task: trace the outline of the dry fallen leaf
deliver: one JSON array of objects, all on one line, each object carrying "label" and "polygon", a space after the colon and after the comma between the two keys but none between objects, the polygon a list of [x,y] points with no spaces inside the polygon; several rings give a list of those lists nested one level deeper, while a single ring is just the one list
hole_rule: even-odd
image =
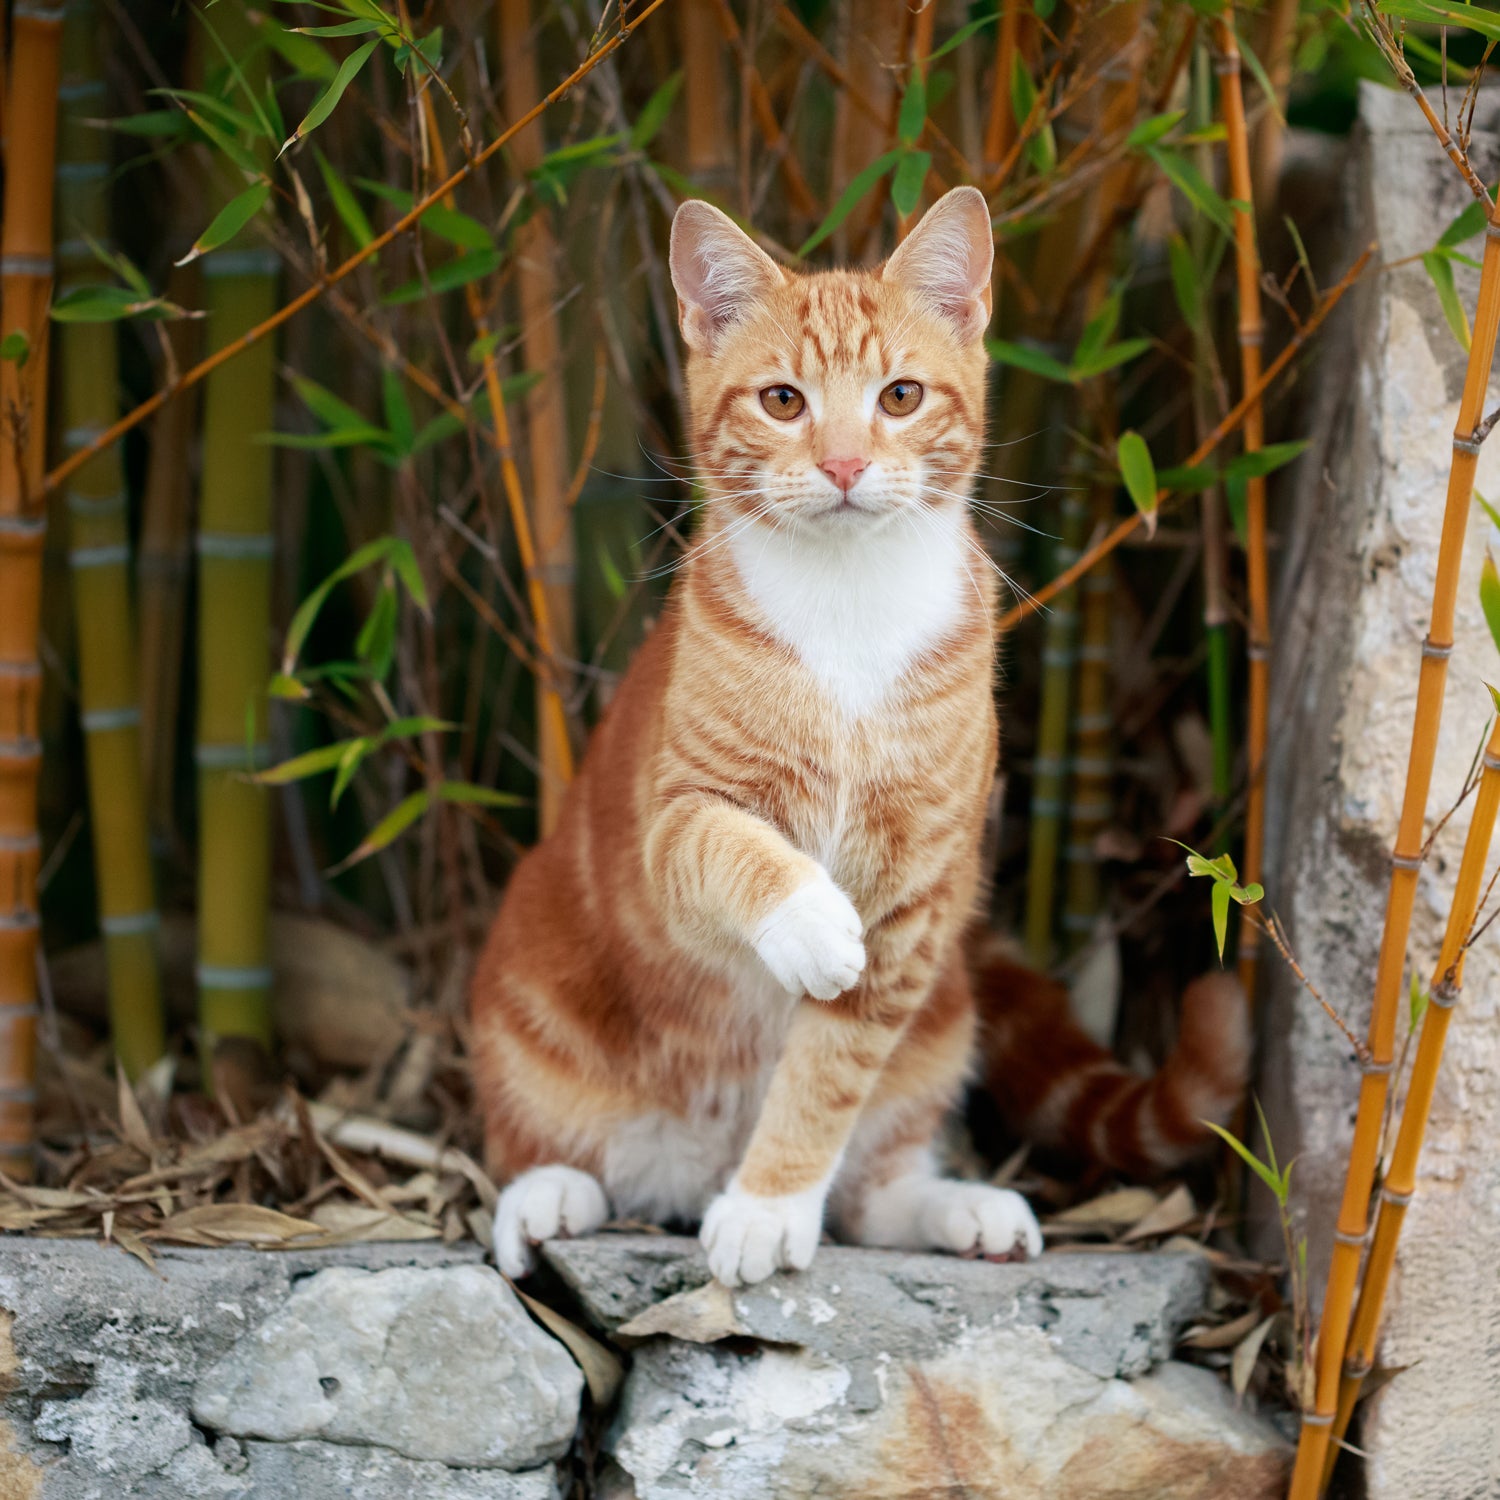
[{"label": "dry fallen leaf", "polygon": [[1189,1188],[1180,1184],[1152,1208],[1122,1236],[1124,1242],[1129,1243],[1142,1239],[1173,1233],[1197,1218],[1197,1210]]},{"label": "dry fallen leaf", "polygon": [[251,1204],[208,1204],[188,1209],[172,1215],[156,1228],[146,1232],[146,1238],[179,1240],[192,1244],[224,1244],[242,1241],[247,1243],[272,1245],[309,1237],[320,1238],[326,1231],[316,1222],[291,1216],[269,1208]]},{"label": "dry fallen leaf", "polygon": [[623,1381],[624,1371],[622,1363],[608,1348],[554,1309],[524,1293],[510,1283],[511,1288],[542,1325],[565,1345],[580,1367],[596,1407],[602,1411],[611,1404]]},{"label": "dry fallen leaf", "polygon": [[1225,1349],[1236,1345],[1255,1328],[1262,1315],[1258,1306],[1224,1324],[1214,1325],[1198,1325],[1188,1330],[1179,1341],[1183,1346],[1204,1350]]},{"label": "dry fallen leaf", "polygon": [[440,1229],[395,1211],[338,1200],[327,1200],[312,1209],[312,1219],[325,1230],[345,1240],[369,1242],[432,1240],[439,1237]]},{"label": "dry fallen leaf", "polygon": [[616,1332],[622,1337],[640,1338],[661,1334],[696,1343],[712,1343],[727,1337],[748,1335],[749,1331],[740,1321],[734,1308],[731,1290],[714,1280],[692,1291],[677,1294],[654,1305],[621,1326]]},{"label": "dry fallen leaf", "polygon": [[1042,1227],[1082,1232],[1105,1231],[1122,1228],[1135,1224],[1154,1208],[1157,1201],[1154,1193],[1146,1188],[1133,1187],[1114,1190],[1072,1207],[1050,1217]]},{"label": "dry fallen leaf", "polygon": [[117,1063],[117,1095],[121,1137],[150,1161],[154,1150],[154,1142],[143,1115],[138,1101],[121,1067]]},{"label": "dry fallen leaf", "polygon": [[1253,1374],[1262,1346],[1280,1314],[1274,1314],[1261,1321],[1235,1349],[1231,1364],[1231,1385],[1237,1398],[1243,1398]]}]

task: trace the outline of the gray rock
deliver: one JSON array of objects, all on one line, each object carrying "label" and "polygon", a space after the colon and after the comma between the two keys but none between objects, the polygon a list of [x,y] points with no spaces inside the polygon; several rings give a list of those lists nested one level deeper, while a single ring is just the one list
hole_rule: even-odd
[{"label": "gray rock", "polygon": [[551,1244],[545,1255],[604,1328],[674,1327],[687,1338],[649,1337],[636,1348],[619,1412],[607,1436],[611,1495],[620,1500],[678,1500],[684,1496],[882,1500],[954,1494],[1052,1500],[1273,1500],[1286,1482],[1287,1446],[1264,1421],[1239,1411],[1214,1375],[1167,1359],[1178,1329],[1202,1305],[1207,1275],[1200,1259],[1176,1255],[1106,1256],[1051,1254],[1027,1266],[993,1265],[941,1257],[823,1247],[810,1270],[730,1293],[711,1287],[696,1243],[659,1237],[605,1238]]},{"label": "gray rock", "polygon": [[191,1403],[197,1421],[220,1432],[284,1442],[311,1438],[380,1445],[408,1457],[475,1467],[526,1470],[562,1455],[571,1443],[580,1407],[583,1375],[562,1346],[535,1326],[497,1272],[484,1267],[403,1268],[374,1272],[342,1268],[321,1271],[295,1288],[289,1299],[201,1376]]},{"label": "gray rock", "polygon": [[[1299,223],[1322,232],[1319,278],[1325,284],[1375,239],[1388,270],[1367,277],[1319,335],[1316,362],[1298,384],[1305,401],[1284,436],[1313,438],[1313,446],[1279,484],[1281,553],[1272,677],[1267,893],[1309,978],[1360,1034],[1367,1024],[1411,732],[1422,641],[1427,629],[1452,441],[1466,361],[1418,256],[1473,199],[1406,93],[1365,84],[1346,165]],[[1372,1455],[1364,1476],[1371,1500],[1444,1500],[1497,1493],[1500,1450],[1500,1290],[1492,1248],[1500,1239],[1500,1160],[1488,1146],[1500,1130],[1500,948],[1491,932],[1471,950],[1435,1097],[1414,1200],[1407,1214],[1378,1362],[1404,1370],[1364,1405],[1360,1446]],[[1361,1076],[1348,1046],[1291,974],[1269,953],[1264,968],[1262,1095],[1280,1159],[1298,1158],[1294,1193],[1305,1207],[1315,1294],[1322,1295]],[[1484,554],[1500,537],[1475,505],[1462,556],[1444,716],[1424,825],[1429,832],[1454,802],[1493,708],[1483,680],[1494,681],[1495,652],[1478,598]],[[1418,882],[1408,951],[1410,970],[1425,985],[1431,977],[1473,805],[1470,798],[1439,834]],[[1496,102],[1481,95],[1473,144],[1475,169],[1488,182],[1500,171]],[[1492,502],[1500,488],[1500,446],[1492,436],[1480,454],[1476,488]],[[1272,1205],[1260,1194],[1263,1252],[1280,1257],[1280,1237]],[[1458,297],[1473,316],[1479,273],[1455,264]],[[1500,395],[1494,380],[1482,406],[1492,411]]]},{"label": "gray rock", "polygon": [[286,1500],[290,1497],[325,1500],[348,1496],[350,1500],[557,1500],[561,1493],[553,1469],[518,1474],[497,1470],[460,1469],[398,1457],[383,1449],[309,1441],[284,1444],[252,1442],[246,1444],[248,1487],[243,1493],[246,1500]]}]

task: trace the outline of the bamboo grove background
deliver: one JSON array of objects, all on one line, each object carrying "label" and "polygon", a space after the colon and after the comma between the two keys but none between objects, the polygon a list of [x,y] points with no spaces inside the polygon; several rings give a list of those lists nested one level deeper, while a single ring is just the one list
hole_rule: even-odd
[{"label": "bamboo grove background", "polygon": [[[78,1113],[62,1050],[117,1056],[124,1075],[234,1123],[269,1098],[289,1065],[309,1092],[328,1083],[318,1058],[283,1052],[273,1021],[272,913],[318,913],[410,965],[423,1064],[401,1093],[406,1117],[463,1137],[463,990],[469,960],[510,864],[553,820],[590,728],[690,546],[697,499],[682,437],[682,372],[664,242],[673,208],[707,196],[792,264],[874,263],[940,191],[978,183],[991,203],[997,250],[992,437],[975,506],[988,551],[1015,586],[1005,642],[1003,809],[993,819],[996,919],[1073,981],[1086,1025],[1129,1057],[1160,1057],[1170,1044],[1174,995],[1228,943],[1251,997],[1270,945],[1285,947],[1261,905],[1275,477],[1303,448],[1286,381],[1371,258],[1327,266],[1316,225],[1281,216],[1277,191],[1287,129],[1349,128],[1360,77],[1404,84],[1480,195],[1423,258],[1470,364],[1341,1243],[1358,1243],[1376,1164],[1464,520],[1499,311],[1500,250],[1491,230],[1472,331],[1452,278],[1485,229],[1488,199],[1423,87],[1474,87],[1499,36],[1494,18],[1457,6],[1390,0],[1377,10],[1293,0],[1237,8],[1209,0],[13,0],[5,37],[3,224],[0,224],[0,1164],[13,1181],[61,1161],[49,1089]],[[1341,1357],[1355,1323],[1340,1428],[1378,1328],[1384,1276],[1353,1311],[1359,1250],[1336,1260],[1316,1377],[1288,1379],[1314,1418],[1302,1486],[1321,1482]],[[1476,780],[1484,830],[1431,995],[1438,1016],[1477,911],[1500,743]],[[47,956],[102,942],[95,1003],[60,1015]],[[1421,1120],[1403,1133],[1391,1171],[1410,1190]],[[1429,1091],[1443,1032],[1423,1030],[1415,1077]],[[1377,1235],[1377,1263],[1393,1254],[1398,1216]]]}]

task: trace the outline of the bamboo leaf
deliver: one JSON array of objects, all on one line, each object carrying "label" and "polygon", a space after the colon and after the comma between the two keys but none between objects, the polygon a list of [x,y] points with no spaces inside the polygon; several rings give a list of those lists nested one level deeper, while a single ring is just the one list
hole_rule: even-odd
[{"label": "bamboo leaf", "polygon": [[57,298],[50,310],[52,320],[63,323],[95,323],[116,321],[137,316],[146,316],[155,318],[180,316],[182,311],[160,297],[142,298],[132,289],[105,285],[85,285],[76,287]]},{"label": "bamboo leaf", "polygon": [[271,191],[270,183],[264,181],[253,184],[230,200],[219,212],[185,255],[174,263],[180,267],[221,246],[238,234],[267,202]]},{"label": "bamboo leaf", "polygon": [[389,562],[395,538],[381,537],[363,545],[322,581],[296,610],[288,629],[283,649],[282,672],[289,675],[293,672],[295,662],[326,599],[338,583],[372,565]]},{"label": "bamboo leaf", "polygon": [[[422,227],[464,249],[487,251],[494,250],[494,237],[486,227],[470,216],[442,204],[435,204],[424,213],[421,221]],[[412,193],[374,179],[358,178],[361,187],[395,206],[404,216],[416,203]]]},{"label": "bamboo leaf", "polygon": [[187,123],[185,114],[178,110],[159,110],[112,118],[106,122],[109,129],[119,132],[147,138],[174,137],[184,135]]},{"label": "bamboo leaf", "polygon": [[338,67],[326,50],[297,31],[283,26],[273,18],[267,17],[262,20],[259,30],[263,39],[298,74],[304,77],[325,81],[334,77]]},{"label": "bamboo leaf", "polygon": [[1101,351],[1092,359],[1086,362],[1075,359],[1071,372],[1074,382],[1095,377],[1138,357],[1153,347],[1150,338],[1134,338],[1122,341]]},{"label": "bamboo leaf", "polygon": [[1127,135],[1126,142],[1127,147],[1141,149],[1154,144],[1168,134],[1179,124],[1186,114],[1186,110],[1176,110],[1155,116],[1139,124]]},{"label": "bamboo leaf", "polygon": [[1422,255],[1422,263],[1434,284],[1442,310],[1452,332],[1465,351],[1470,349],[1471,336],[1467,315],[1457,292],[1451,263],[1446,254],[1430,250]]},{"label": "bamboo leaf", "polygon": [[1233,233],[1233,218],[1229,204],[1219,195],[1190,161],[1178,151],[1155,145],[1146,148],[1146,153],[1191,204],[1227,234]]},{"label": "bamboo leaf", "polygon": [[1242,548],[1248,547],[1247,483],[1244,474],[1226,474],[1223,491],[1225,503],[1236,537]]},{"label": "bamboo leaf", "polygon": [[379,428],[374,428],[364,416],[324,387],[304,376],[293,375],[290,380],[296,392],[310,412],[334,432],[346,429],[364,429],[383,434]]},{"label": "bamboo leaf", "polygon": [[375,747],[368,737],[360,737],[346,742],[338,759],[335,778],[330,791],[330,807],[336,809],[359,767]]},{"label": "bamboo leaf", "polygon": [[1196,332],[1201,329],[1203,318],[1203,293],[1198,264],[1187,241],[1181,234],[1173,234],[1169,241],[1169,259],[1174,293],[1178,306],[1189,329]]},{"label": "bamboo leaf", "polygon": [[804,257],[836,231],[857,204],[896,163],[902,153],[894,150],[883,154],[853,178],[820,225],[796,252],[799,258]]},{"label": "bamboo leaf", "polygon": [[903,95],[898,115],[897,134],[898,140],[905,146],[915,146],[925,127],[927,115],[927,93],[925,73],[919,65],[912,69]]},{"label": "bamboo leaf", "polygon": [[410,544],[402,538],[390,538],[389,564],[403,584],[414,603],[425,613],[430,607],[424,579]]},{"label": "bamboo leaf", "polygon": [[1132,430],[1122,434],[1117,443],[1117,459],[1125,488],[1137,510],[1146,517],[1153,530],[1157,499],[1157,483],[1153,461],[1148,446],[1139,433]]},{"label": "bamboo leaf", "polygon": [[992,358],[1000,362],[1055,381],[1071,383],[1073,379],[1073,371],[1054,357],[1028,344],[1021,344],[1000,340],[986,339],[986,348]]},{"label": "bamboo leaf", "polygon": [[439,787],[439,795],[445,801],[460,804],[473,804],[506,808],[526,806],[526,798],[462,781],[443,781]]},{"label": "bamboo leaf", "polygon": [[419,278],[382,295],[381,302],[387,306],[402,305],[424,299],[429,295],[439,295],[459,288],[498,270],[502,259],[500,250],[493,248],[464,254],[431,270],[425,281]]},{"label": "bamboo leaf", "polygon": [[31,347],[29,338],[23,329],[17,328],[4,335],[0,342],[0,360],[15,363],[18,369],[24,367],[29,357]]},{"label": "bamboo leaf", "polygon": [[345,58],[333,79],[325,88],[294,132],[283,144],[279,155],[308,134],[329,117],[344,93],[381,41],[377,37],[365,43]]},{"label": "bamboo leaf", "polygon": [[376,825],[354,851],[330,870],[330,875],[342,872],[389,845],[424,815],[430,804],[430,793],[424,789],[411,794],[402,801]]},{"label": "bamboo leaf", "polygon": [[211,121],[199,110],[187,109],[186,114],[190,121],[207,139],[248,177],[261,176],[261,165],[254,154],[233,137]]},{"label": "bamboo leaf", "polygon": [[316,160],[335,211],[358,248],[364,248],[375,236],[368,219],[353,192],[334,170],[322,152],[314,147]]},{"label": "bamboo leaf", "polygon": [[382,372],[382,389],[384,410],[387,426],[392,436],[397,454],[403,457],[410,454],[415,438],[415,426],[411,407],[406,397],[400,375],[388,365]]},{"label": "bamboo leaf", "polygon": [[1310,439],[1265,445],[1263,448],[1240,454],[1225,467],[1225,476],[1230,479],[1246,479],[1266,476],[1296,459],[1310,446]]},{"label": "bamboo leaf", "polygon": [[1075,348],[1071,362],[1074,368],[1085,365],[1107,346],[1117,329],[1122,307],[1122,292],[1118,288],[1105,298],[1098,309],[1085,325]]},{"label": "bamboo leaf", "polygon": [[960,28],[925,59],[929,63],[938,59],[955,50],[982,29],[996,22],[999,18],[998,10],[970,21]]},{"label": "bamboo leaf", "polygon": [[375,680],[382,681],[388,675],[394,660],[398,614],[398,607],[394,588],[383,585],[376,593],[371,609],[356,639],[355,648],[356,656]]},{"label": "bamboo leaf", "polygon": [[1275,87],[1261,61],[1246,39],[1243,29],[1235,27],[1236,37],[1241,58],[1253,76],[1269,109],[1279,124],[1285,129],[1286,121]]},{"label": "bamboo leaf", "polygon": [[1497,570],[1492,554],[1487,549],[1482,569],[1479,589],[1481,606],[1492,637],[1498,649],[1500,649],[1500,574]]},{"label": "bamboo leaf", "polygon": [[913,151],[902,156],[893,175],[891,193],[893,204],[903,217],[909,217],[917,207],[931,160],[931,153],[924,151]]},{"label": "bamboo leaf", "polygon": [[259,783],[269,785],[286,785],[334,768],[344,755],[348,742],[342,741],[305,752],[255,774],[252,779]]},{"label": "bamboo leaf", "polygon": [[1422,1020],[1428,1006],[1430,997],[1422,988],[1415,973],[1413,973],[1410,984],[1409,1003],[1409,1028],[1414,1033]]},{"label": "bamboo leaf", "polygon": [[1463,28],[1475,31],[1486,37],[1500,41],[1500,15],[1468,4],[1458,5],[1433,4],[1428,0],[1378,0],[1377,8],[1380,13],[1400,19],[1433,25]]},{"label": "bamboo leaf", "polygon": [[1280,1175],[1273,1172],[1228,1130],[1211,1121],[1201,1119],[1200,1123],[1222,1139],[1244,1162],[1280,1201],[1283,1185]]},{"label": "bamboo leaf", "polygon": [[679,69],[656,88],[637,116],[629,135],[630,146],[636,151],[644,151],[659,133],[670,113],[682,86],[684,73]]},{"label": "bamboo leaf", "polygon": [[1227,931],[1227,920],[1230,901],[1230,890],[1227,884],[1217,881],[1211,889],[1211,908],[1218,955],[1222,963],[1224,955]]},{"label": "bamboo leaf", "polygon": [[1475,499],[1484,511],[1491,523],[1496,529],[1500,531],[1500,513],[1476,488],[1473,492]]},{"label": "bamboo leaf", "polygon": [[1476,200],[1470,203],[1450,224],[1436,242],[1436,248],[1455,248],[1482,231],[1488,220],[1488,205]]}]

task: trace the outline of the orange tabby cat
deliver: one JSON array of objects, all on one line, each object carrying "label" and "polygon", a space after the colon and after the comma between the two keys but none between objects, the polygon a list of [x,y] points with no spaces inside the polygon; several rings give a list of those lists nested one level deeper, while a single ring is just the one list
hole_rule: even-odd
[{"label": "orange tabby cat", "polygon": [[[505,1186],[494,1225],[497,1262],[512,1277],[530,1270],[538,1242],[595,1229],[610,1215],[698,1221],[713,1275],[731,1286],[809,1264],[825,1221],[852,1242],[1006,1256],[1040,1252],[1037,1221],[1016,1192],[938,1176],[931,1143],[971,1066],[977,1020],[962,943],[981,894],[980,837],[996,759],[993,577],[969,524],[965,503],[983,444],[992,229],[981,193],[964,187],[945,195],[879,270],[789,274],[710,205],[686,202],[672,224],[671,267],[687,349],[692,448],[707,503],[700,535],[664,610],[596,732],[555,831],[517,866],[477,970],[472,995],[474,1058],[490,1168]],[[1121,1070],[1096,1049],[1083,1062],[1093,1085]],[[1192,1095],[1194,1109],[1222,1115],[1212,1084]],[[1182,1120],[1164,1118],[1151,1140],[1168,1146]]]}]

